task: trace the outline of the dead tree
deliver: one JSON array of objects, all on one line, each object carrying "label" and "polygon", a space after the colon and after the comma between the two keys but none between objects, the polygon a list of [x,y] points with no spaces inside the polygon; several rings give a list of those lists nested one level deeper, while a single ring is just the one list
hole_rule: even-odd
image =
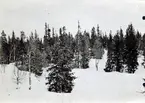
[{"label": "dead tree", "polygon": [[29,61],[28,66],[29,64],[29,90],[31,90],[31,51],[28,55]]},{"label": "dead tree", "polygon": [[17,86],[16,89],[19,89],[19,84],[23,84],[22,83],[26,76],[26,72],[24,71],[19,70],[19,69],[14,66],[13,74],[13,78],[12,78],[15,84],[16,82]]}]

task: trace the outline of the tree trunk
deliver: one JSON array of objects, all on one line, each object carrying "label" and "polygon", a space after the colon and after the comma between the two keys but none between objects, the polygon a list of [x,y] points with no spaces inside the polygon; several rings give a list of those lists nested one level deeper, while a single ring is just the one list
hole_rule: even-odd
[{"label": "tree trunk", "polygon": [[98,68],[99,60],[95,59],[96,70],[98,71]]},{"label": "tree trunk", "polygon": [[[17,69],[16,82],[17,80],[17,88],[16,89],[20,88],[19,87],[19,69]],[[14,63],[16,58],[15,57],[15,51],[16,49],[14,44]],[[15,66],[14,64],[14,68],[15,70]]]},{"label": "tree trunk", "polygon": [[31,53],[29,53],[29,90],[31,90],[31,63],[30,65],[31,62],[31,58],[30,60],[31,56]]}]

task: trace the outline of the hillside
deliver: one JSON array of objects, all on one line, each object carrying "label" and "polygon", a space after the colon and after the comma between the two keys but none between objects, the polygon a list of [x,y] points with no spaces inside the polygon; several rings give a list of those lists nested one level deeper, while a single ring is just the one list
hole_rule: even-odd
[{"label": "hillside", "polygon": [[142,86],[143,81],[142,78],[143,78],[145,74],[145,70],[141,64],[143,58],[141,55],[138,60],[140,65],[139,65],[138,69],[135,74],[119,73],[117,72],[105,73],[103,69],[104,69],[106,60],[106,51],[105,53],[102,60],[100,60],[99,65],[99,69],[100,70],[96,71],[95,64],[95,60],[93,59],[90,60],[90,68],[86,69],[77,69],[77,68],[73,70],[74,73],[77,78],[75,81],[75,86],[71,94],[61,94],[49,92],[47,90],[45,78],[47,74],[46,69],[47,68],[44,68],[43,75],[39,78],[32,74],[32,90],[29,90],[28,81],[28,72],[23,72],[22,84],[18,86],[20,87],[16,90],[17,86],[15,82],[14,70],[17,70],[13,63],[6,65],[5,70],[4,72],[4,66],[0,66],[0,103],[17,103],[15,102],[22,103],[34,103],[32,102],[39,103],[91,103],[105,103],[103,102],[110,103],[108,102],[113,103],[111,102],[118,103],[144,103],[145,101],[145,95],[137,92],[143,91],[144,89]]}]

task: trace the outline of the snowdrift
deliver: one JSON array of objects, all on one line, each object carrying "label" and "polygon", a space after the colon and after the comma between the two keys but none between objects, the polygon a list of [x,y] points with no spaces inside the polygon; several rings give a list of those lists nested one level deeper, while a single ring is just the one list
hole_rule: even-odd
[{"label": "snowdrift", "polygon": [[106,50],[102,60],[100,60],[99,65],[99,69],[100,70],[96,71],[95,64],[95,60],[93,59],[90,60],[90,68],[86,69],[75,69],[72,71],[76,74],[74,75],[78,78],[75,81],[75,86],[71,94],[63,94],[48,92],[47,90],[47,86],[45,85],[46,81],[45,78],[47,74],[46,69],[48,68],[44,68],[43,75],[39,78],[32,74],[32,90],[29,90],[28,79],[28,72],[24,72],[22,73],[23,75],[22,82],[19,86],[19,89],[16,89],[17,87],[15,80],[14,70],[17,70],[13,63],[5,66],[0,65],[0,103],[34,103],[32,102],[39,103],[105,103],[145,103],[145,95],[138,92],[145,90],[142,86],[143,81],[142,78],[145,77],[145,70],[141,64],[143,57],[140,57],[138,61],[140,65],[139,65],[138,69],[135,74],[119,73],[117,72],[105,73],[103,69],[104,69],[106,61]]}]

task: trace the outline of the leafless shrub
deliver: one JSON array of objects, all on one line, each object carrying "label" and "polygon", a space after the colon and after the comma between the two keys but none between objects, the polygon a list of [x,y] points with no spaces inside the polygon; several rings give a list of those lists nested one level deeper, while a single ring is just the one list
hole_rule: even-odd
[{"label": "leafless shrub", "polygon": [[15,84],[16,83],[17,84],[17,88],[15,89],[19,89],[19,84],[22,84],[25,79],[26,75],[26,72],[24,71],[22,71],[16,68],[14,68],[13,73],[13,78],[12,78]]}]

